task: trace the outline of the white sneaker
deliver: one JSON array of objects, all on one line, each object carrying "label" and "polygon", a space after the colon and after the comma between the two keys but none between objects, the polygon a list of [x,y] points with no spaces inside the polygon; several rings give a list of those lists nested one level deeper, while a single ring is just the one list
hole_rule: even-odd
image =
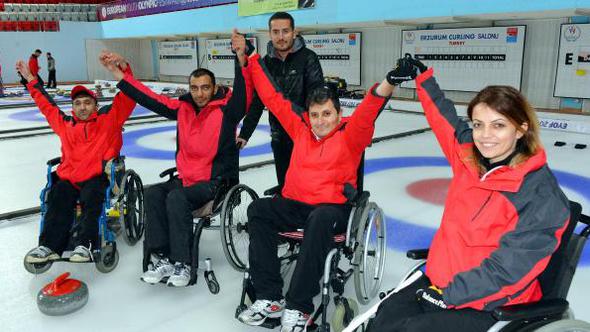
[{"label": "white sneaker", "polygon": [[44,246],[40,246],[33,249],[26,255],[25,260],[28,263],[44,263],[48,261],[60,259],[59,255],[49,248]]},{"label": "white sneaker", "polygon": [[93,259],[91,250],[82,245],[77,245],[79,246],[76,246],[69,259],[70,262],[82,263],[91,261]]},{"label": "white sneaker", "polygon": [[190,266],[186,264],[177,261],[173,267],[174,270],[171,276],[168,278],[167,285],[171,287],[185,287],[189,284],[190,278]]},{"label": "white sneaker", "polygon": [[281,317],[285,304],[284,298],[279,301],[261,300],[257,300],[248,308],[239,314],[238,319],[242,322],[248,325],[258,326],[262,324],[268,318],[277,318]]},{"label": "white sneaker", "polygon": [[298,332],[307,331],[307,327],[310,321],[310,314],[305,314],[297,310],[285,309],[281,318],[281,327],[280,332]]},{"label": "white sneaker", "polygon": [[170,263],[168,258],[157,258],[156,262],[149,265],[148,270],[139,278],[143,281],[150,284],[154,284],[158,283],[164,279],[169,277],[173,274],[174,270],[174,266]]}]

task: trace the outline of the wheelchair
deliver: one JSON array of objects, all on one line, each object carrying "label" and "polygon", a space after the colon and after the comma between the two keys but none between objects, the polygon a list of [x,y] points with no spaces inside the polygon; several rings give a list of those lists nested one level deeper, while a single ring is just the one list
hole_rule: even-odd
[{"label": "wheelchair", "polygon": [[[347,203],[351,205],[351,211],[348,219],[346,233],[334,235],[334,246],[329,252],[325,260],[323,277],[321,283],[321,303],[317,310],[311,315],[311,323],[306,329],[329,332],[331,327],[334,331],[341,331],[354,317],[358,311],[358,305],[354,299],[343,296],[345,286],[348,280],[353,276],[356,298],[362,304],[368,304],[373,298],[377,296],[380,288],[385,264],[386,252],[386,225],[383,211],[373,202],[369,201],[370,193],[363,190],[364,154],[356,175],[358,180],[356,190],[351,186],[344,191],[351,193],[346,197],[351,197]],[[297,258],[300,244],[304,236],[303,231],[299,230],[294,232],[280,232],[279,236],[285,242],[279,246],[279,258],[281,266],[281,274],[284,280]],[[252,303],[257,299],[248,269],[247,256],[237,268],[244,273],[242,291],[240,301],[235,313],[236,319],[247,307],[246,300]],[[280,325],[280,318],[267,318],[261,326],[272,329]],[[327,310],[331,297],[331,290],[334,294],[333,298],[335,307],[330,326]],[[265,195],[277,195],[277,186],[265,191]],[[223,248],[229,251],[235,250],[229,241],[223,243],[230,248]],[[340,263],[343,257],[349,262],[346,266],[340,268]],[[241,224],[242,233],[247,233],[247,224]],[[320,324],[315,323],[320,318]]]},{"label": "wheelchair", "polygon": [[[111,272],[117,266],[119,259],[115,238],[119,233],[123,233],[126,243],[133,247],[142,236],[144,229],[143,186],[141,179],[137,173],[131,169],[125,170],[124,156],[120,156],[107,162],[105,169],[109,181],[101,213],[98,220],[99,226],[99,238],[100,248],[93,253],[93,259],[89,262],[94,262],[98,270],[103,273]],[[54,170],[61,162],[62,158],[58,157],[47,161],[47,182],[40,195],[41,207],[41,215],[40,230],[43,229],[44,220],[48,207],[48,198],[54,179]],[[29,263],[24,260],[24,266],[27,271],[33,274],[40,274],[45,272],[57,261],[70,261],[62,255],[61,259],[40,263]],[[70,232],[74,235],[81,213],[79,203],[76,207],[75,219]],[[67,246],[71,248],[71,243]]]},{"label": "wheelchair", "polygon": [[[558,248],[553,254],[546,269],[539,275],[538,279],[541,285],[543,296],[539,302],[512,305],[497,308],[491,313],[497,321],[487,332],[526,332],[530,331],[547,332],[569,331],[590,332],[590,324],[580,320],[576,320],[566,298],[579,260],[590,232],[590,217],[581,213],[583,209],[579,203],[570,201],[570,222],[563,234],[561,242]],[[407,252],[407,258],[420,261],[407,272],[398,286],[398,289],[416,271],[422,269],[425,264],[429,249],[416,249]],[[574,231],[579,223],[582,227],[578,233]],[[391,290],[386,293],[381,293],[379,297],[384,298]]]},{"label": "wheelchair", "polygon": [[[234,267],[243,261],[243,250],[247,251],[248,245],[247,236],[244,243],[242,226],[247,224],[242,220],[247,220],[246,210],[248,205],[258,197],[255,191],[243,184],[235,184],[228,181],[222,183],[215,194],[214,199],[208,202],[200,208],[192,212],[193,218],[193,232],[191,248],[191,271],[189,285],[194,285],[197,281],[197,272],[201,263],[199,259],[199,246],[201,234],[204,229],[216,230],[220,231],[223,244],[226,240],[233,251],[228,251],[223,245],[225,255]],[[220,286],[215,276],[210,257],[201,262],[205,265],[204,272],[204,277],[210,292],[216,295],[220,290]],[[151,249],[146,246],[144,241],[142,266],[145,273],[151,263]],[[160,173],[160,179],[168,176],[170,181],[177,176],[177,168],[173,167]],[[230,225],[224,228],[220,225]],[[227,229],[234,229],[233,233]]]}]

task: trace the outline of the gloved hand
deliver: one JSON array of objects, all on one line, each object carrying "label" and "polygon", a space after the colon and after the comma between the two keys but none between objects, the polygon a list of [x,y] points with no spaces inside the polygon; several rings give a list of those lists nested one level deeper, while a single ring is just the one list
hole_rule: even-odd
[{"label": "gloved hand", "polygon": [[431,286],[426,289],[418,289],[416,292],[418,302],[422,303],[422,307],[430,307],[433,309],[447,309],[448,305],[444,302],[443,297],[443,291],[432,284]]},{"label": "gloved hand", "polygon": [[416,78],[417,73],[414,61],[408,53],[402,58],[398,59],[396,67],[392,70],[386,75],[386,79],[389,84],[396,86],[404,82],[412,80]]},{"label": "gloved hand", "polygon": [[420,61],[416,59],[412,58],[411,60],[413,64],[420,72],[421,73],[423,73],[428,70],[428,67],[425,65]]}]

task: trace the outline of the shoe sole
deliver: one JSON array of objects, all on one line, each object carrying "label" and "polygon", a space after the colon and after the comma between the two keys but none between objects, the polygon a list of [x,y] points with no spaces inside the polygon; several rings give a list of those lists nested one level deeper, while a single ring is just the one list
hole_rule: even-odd
[{"label": "shoe sole", "polygon": [[281,318],[282,314],[283,311],[281,311],[273,314],[277,315],[275,316],[272,315],[266,316],[265,315],[263,319],[259,321],[255,321],[249,322],[243,320],[238,317],[238,320],[243,323],[247,325],[254,326],[259,326],[263,324],[267,319],[277,319]]},{"label": "shoe sole", "polygon": [[78,256],[73,256],[69,258],[70,263],[71,262],[78,263],[84,263],[92,261],[90,260],[92,259]]},{"label": "shoe sole", "polygon": [[57,260],[61,259],[60,258],[59,256],[55,256],[53,257],[41,258],[27,257],[25,260],[26,263],[34,264],[38,264],[51,262]]}]

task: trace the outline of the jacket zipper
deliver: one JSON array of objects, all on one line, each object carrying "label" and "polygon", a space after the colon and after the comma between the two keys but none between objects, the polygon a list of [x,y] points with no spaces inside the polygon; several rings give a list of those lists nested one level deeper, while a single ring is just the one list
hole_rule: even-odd
[{"label": "jacket zipper", "polygon": [[87,132],[87,125],[85,122],[84,127],[85,138],[86,140],[88,139]]},{"label": "jacket zipper", "polygon": [[473,222],[479,215],[483,209],[487,204],[490,200],[493,193],[491,191],[489,195],[487,198],[480,208],[471,220]]}]

